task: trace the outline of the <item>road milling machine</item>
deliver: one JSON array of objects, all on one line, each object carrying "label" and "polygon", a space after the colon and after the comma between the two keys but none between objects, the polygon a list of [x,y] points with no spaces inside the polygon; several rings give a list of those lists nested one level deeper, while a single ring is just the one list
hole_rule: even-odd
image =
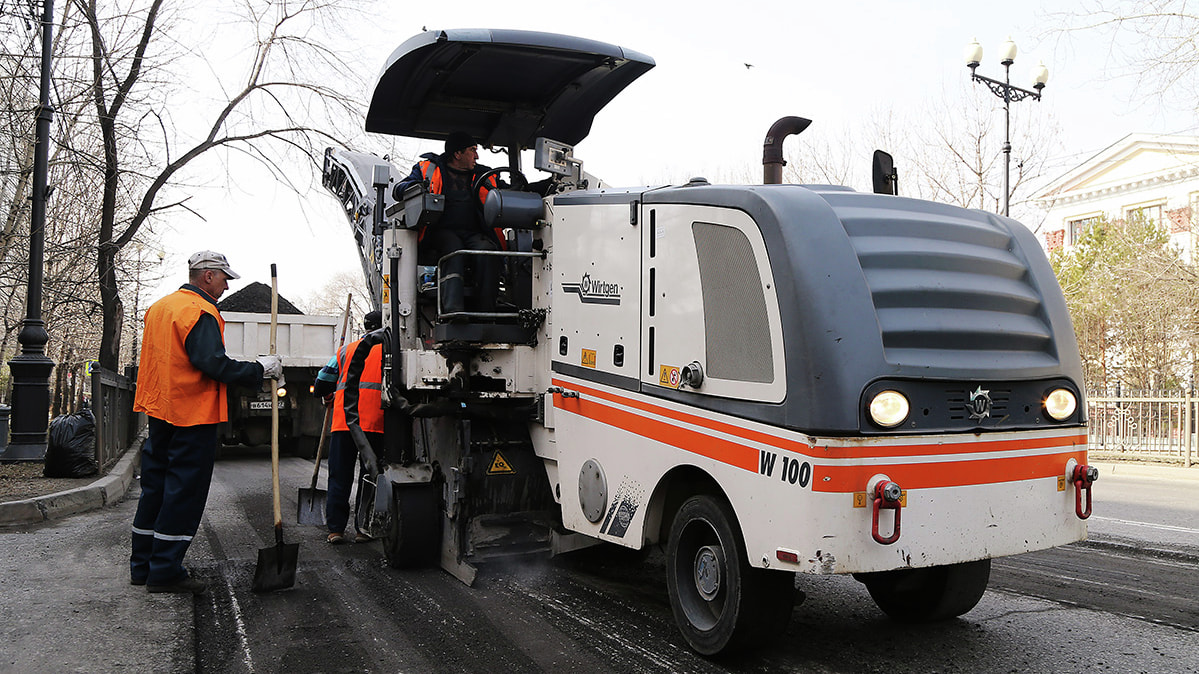
[{"label": "road milling machine", "polygon": [[[507,165],[492,170],[513,187],[491,190],[484,206],[485,226],[506,232],[506,250],[457,252],[470,259],[493,254],[502,259],[501,302],[495,311],[442,312],[438,281],[448,258],[431,259],[418,243],[418,227],[436,227],[445,197],[421,184],[397,190],[406,169],[376,155],[328,149],[322,182],[343,204],[384,327],[363,339],[384,353],[385,449],[376,456],[358,426],[357,388],[368,349],[359,348],[347,370],[346,417],[366,461],[373,498],[362,523],[383,536],[386,559],[395,567],[438,564],[469,585],[480,562],[506,556],[570,550],[593,545],[664,549],[668,598],[683,638],[697,652],[715,655],[783,635],[796,598],[796,574],[854,574],[884,613],[898,620],[932,621],[970,611],[987,587],[990,560],[1085,539],[1095,472],[1089,465],[1080,360],[1063,296],[1038,242],[1020,223],[992,213],[897,196],[890,163],[877,156],[875,194],[840,187],[780,184],[783,139],[808,125],[802,118],[782,118],[764,143],[765,185],[715,185],[699,177],[683,185],[616,188],[585,172],[572,148],[589,134],[595,115],[655,64],[644,54],[591,40],[518,30],[425,31],[400,45],[381,73],[365,121],[369,132],[438,140],[458,130],[507,155]],[[550,178],[532,185],[522,172],[522,151]]]}]

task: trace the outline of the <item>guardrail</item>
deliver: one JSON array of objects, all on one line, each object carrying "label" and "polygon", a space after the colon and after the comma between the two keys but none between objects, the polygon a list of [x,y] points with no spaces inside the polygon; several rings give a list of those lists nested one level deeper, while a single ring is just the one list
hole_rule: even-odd
[{"label": "guardrail", "polygon": [[1088,451],[1099,458],[1149,459],[1180,462],[1189,468],[1194,462],[1199,440],[1196,436],[1197,411],[1195,407],[1197,400],[1189,391],[1177,394],[1109,397],[1088,395],[1089,441]]},{"label": "guardrail", "polygon": [[102,474],[112,466],[137,435],[146,422],[145,414],[133,413],[134,388],[135,380],[96,366],[92,373],[92,410],[95,418],[96,460]]}]

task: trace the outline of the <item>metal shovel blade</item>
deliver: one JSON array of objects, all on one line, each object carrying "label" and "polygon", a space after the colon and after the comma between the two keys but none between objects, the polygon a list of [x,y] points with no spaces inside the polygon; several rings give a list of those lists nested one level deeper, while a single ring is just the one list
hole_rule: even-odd
[{"label": "metal shovel blade", "polygon": [[326,517],[327,490],[311,488],[300,488],[298,492],[298,503],[297,522],[304,525],[325,526],[327,522]]},{"label": "metal shovel blade", "polygon": [[258,560],[252,587],[252,591],[258,593],[267,592],[294,587],[298,556],[299,543],[285,544],[282,539],[282,531],[281,526],[276,528],[276,545],[258,550]]}]

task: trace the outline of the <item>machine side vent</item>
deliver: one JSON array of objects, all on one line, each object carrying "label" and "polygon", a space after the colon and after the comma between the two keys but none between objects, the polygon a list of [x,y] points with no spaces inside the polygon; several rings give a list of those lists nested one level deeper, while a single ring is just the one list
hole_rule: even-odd
[{"label": "machine side vent", "polygon": [[774,367],[766,302],[759,271],[750,242],[744,233],[734,227],[695,222],[692,227],[699,265],[701,289],[703,295],[707,375],[714,378],[767,383],[773,381]]}]

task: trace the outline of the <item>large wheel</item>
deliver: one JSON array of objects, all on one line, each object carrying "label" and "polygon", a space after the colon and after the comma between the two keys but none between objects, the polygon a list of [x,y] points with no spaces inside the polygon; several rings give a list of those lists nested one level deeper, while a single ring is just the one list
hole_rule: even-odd
[{"label": "large wheel", "polygon": [[855,578],[864,583],[877,606],[892,619],[909,622],[933,622],[957,617],[971,610],[981,598],[988,584],[991,561],[986,559],[977,561],[951,565],[860,574],[855,574]]},{"label": "large wheel", "polygon": [[441,530],[441,515],[439,505],[439,493],[436,483],[405,485],[393,484],[391,507],[384,534],[383,547],[385,558],[392,568],[409,568],[435,564],[440,554]]},{"label": "large wheel", "polygon": [[667,549],[667,578],[670,601],[676,621],[684,637],[694,650],[707,656],[755,645],[783,633],[790,618],[794,597],[794,573],[751,568],[746,557],[743,539],[729,505],[722,499],[709,495],[697,495],[684,502],[671,525]]}]

